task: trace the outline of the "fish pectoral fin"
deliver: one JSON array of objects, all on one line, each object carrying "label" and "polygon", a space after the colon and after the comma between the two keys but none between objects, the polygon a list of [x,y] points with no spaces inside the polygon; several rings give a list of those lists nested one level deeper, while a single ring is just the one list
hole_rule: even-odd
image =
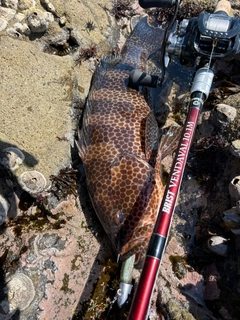
[{"label": "fish pectoral fin", "polygon": [[161,154],[161,159],[165,158],[166,156],[175,151],[178,145],[182,131],[182,129],[180,126],[176,125],[172,125],[163,129],[162,129],[160,141],[158,149],[159,149],[158,154],[158,155]]},{"label": "fish pectoral fin", "polygon": [[[122,154],[113,161],[111,167],[111,187],[116,191],[120,191],[119,196],[126,197],[126,192],[130,192],[132,187],[135,186],[134,189],[139,189],[135,191],[140,191],[144,185],[149,179],[152,173],[154,175],[154,170],[146,161],[139,157],[133,154],[127,153]],[[136,195],[137,198],[137,192]]]}]

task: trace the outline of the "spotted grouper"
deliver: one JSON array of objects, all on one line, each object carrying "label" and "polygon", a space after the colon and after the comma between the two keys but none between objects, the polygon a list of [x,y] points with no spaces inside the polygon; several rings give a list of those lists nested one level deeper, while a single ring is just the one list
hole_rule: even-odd
[{"label": "spotted grouper", "polygon": [[161,179],[161,159],[172,150],[170,140],[176,141],[172,128],[170,134],[165,134],[159,143],[159,130],[155,118],[142,93],[127,86],[130,71],[136,68],[146,71],[147,59],[158,50],[163,39],[164,31],[159,27],[151,26],[148,18],[144,17],[139,22],[123,48],[121,56],[106,58],[101,61],[93,77],[91,88],[83,116],[77,143],[79,154],[83,162],[86,175],[88,190],[92,203],[100,221],[109,237],[112,244],[122,261],[135,254],[137,264],[142,262],[152,233],[157,216],[164,189]]}]

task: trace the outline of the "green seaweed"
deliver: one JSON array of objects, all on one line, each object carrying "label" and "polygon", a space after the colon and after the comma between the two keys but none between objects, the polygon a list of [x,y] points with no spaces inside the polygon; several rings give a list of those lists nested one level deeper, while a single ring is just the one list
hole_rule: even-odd
[{"label": "green seaweed", "polygon": [[[100,316],[110,304],[111,300],[109,297],[109,288],[113,288],[115,286],[113,285],[117,275],[116,272],[118,269],[118,264],[110,259],[108,259],[99,278],[97,282],[87,311],[85,315],[86,320],[87,319],[96,319],[92,317],[100,317]],[[117,288],[117,286],[115,290],[116,292]]]},{"label": "green seaweed", "polygon": [[[118,278],[119,270],[118,265],[114,260],[108,259],[105,263],[101,274],[97,282],[94,286],[92,294],[91,299],[83,304],[80,311],[76,311],[74,315],[72,320],[87,319],[85,320],[94,319],[106,319],[106,315],[110,306],[112,300],[118,289],[119,283],[119,276]],[[108,315],[108,319],[111,319]],[[113,318],[116,319],[116,317]]]},{"label": "green seaweed", "polygon": [[74,293],[74,290],[73,290],[68,287],[69,283],[69,275],[65,273],[64,274],[63,283],[61,288],[59,289],[62,291],[64,291],[64,293]]},{"label": "green seaweed", "polygon": [[175,275],[180,279],[184,278],[185,275],[187,271],[186,264],[186,258],[185,258],[181,256],[175,256],[171,255],[170,257],[169,255],[169,260],[170,260],[172,264],[172,268]]},{"label": "green seaweed", "polygon": [[72,261],[71,262],[71,271],[73,271],[79,269],[80,265],[76,265],[76,263],[79,257],[80,259],[81,257],[81,255],[76,255]]},{"label": "green seaweed", "polygon": [[86,232],[90,232],[88,225],[86,225],[86,223],[83,219],[81,222],[81,229],[82,227],[85,231]]},{"label": "green seaweed", "polygon": [[[13,220],[9,222],[8,226],[13,227],[14,234],[18,237],[20,237],[23,233],[27,233],[32,230],[34,230],[37,232],[45,231],[46,230],[53,229],[57,230],[61,228],[67,222],[63,219],[59,219],[63,214],[64,213],[60,213],[57,215],[53,215],[49,211],[47,215],[39,208],[38,207],[37,212],[35,215],[25,216],[19,216],[17,217]],[[56,220],[53,224],[48,218],[48,216],[49,216],[55,220]]]}]

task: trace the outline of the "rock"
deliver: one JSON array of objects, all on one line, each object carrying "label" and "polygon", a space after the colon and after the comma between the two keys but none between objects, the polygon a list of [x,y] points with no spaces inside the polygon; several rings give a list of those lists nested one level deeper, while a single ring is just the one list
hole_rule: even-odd
[{"label": "rock", "polygon": [[45,34],[44,39],[41,39],[40,42],[41,43],[40,48],[45,52],[51,54],[51,47],[53,50],[53,46],[57,52],[57,47],[61,45],[58,44],[65,41],[67,44],[67,40],[68,42],[70,36],[70,32],[64,28],[61,28],[58,23],[54,21],[55,22],[52,22]]},{"label": "rock", "polygon": [[211,301],[216,299],[220,297],[221,291],[219,287],[218,282],[221,277],[217,269],[215,264],[211,264],[207,266],[205,272],[205,283],[204,298],[207,300]]},{"label": "rock", "polygon": [[237,112],[235,108],[225,104],[218,104],[215,109],[211,112],[210,120],[215,126],[220,127],[229,125],[232,121],[236,118]]},{"label": "rock", "polygon": [[[21,149],[25,156],[25,161],[15,174],[19,177],[24,171],[31,170],[35,170],[40,172],[48,179],[51,174],[56,174],[61,167],[67,165],[70,161],[70,143],[73,143],[72,120],[70,116],[70,110],[72,102],[73,89],[72,84],[74,80],[73,67],[74,64],[70,56],[61,57],[45,54],[32,44],[25,41],[21,41],[5,36],[1,36],[1,46],[5,49],[1,51],[0,60],[0,71],[2,78],[0,89],[0,97],[7,97],[6,101],[2,103],[2,107],[0,113],[3,120],[0,129],[0,148],[2,149],[12,145],[17,146],[22,145]],[[57,139],[57,137],[63,137],[70,132],[70,141],[62,141]],[[6,109],[9,109],[6,115]]]},{"label": "rock", "polygon": [[220,236],[212,236],[208,241],[208,248],[213,252],[219,255],[223,256],[227,256],[228,249],[228,245],[227,244],[228,240]]},{"label": "rock", "polygon": [[239,158],[240,158],[240,140],[234,140],[236,141],[232,141],[230,147],[230,152],[235,156]]},{"label": "rock", "polygon": [[22,11],[36,7],[35,6],[35,0],[19,0],[18,10],[21,11]]},{"label": "rock", "polygon": [[27,36],[29,36],[31,32],[31,31],[27,24],[26,23],[22,23],[24,24],[17,22],[19,23],[15,23],[13,26],[14,29],[21,34],[23,34]]},{"label": "rock", "polygon": [[17,12],[14,18],[19,22],[25,22],[25,18],[27,16],[23,13],[19,12]]},{"label": "rock", "polygon": [[53,17],[52,13],[40,11],[41,10],[35,10],[29,14],[26,19],[27,24],[33,33],[41,33],[46,31],[49,25],[49,23],[54,21],[54,17]]},{"label": "rock", "polygon": [[1,18],[3,18],[7,20],[8,21],[14,17],[16,13],[16,10],[9,8],[0,6],[0,12]]},{"label": "rock", "polygon": [[4,7],[16,10],[18,9],[18,0],[2,0],[2,3],[3,7]]},{"label": "rock", "polygon": [[16,12],[14,9],[2,7],[0,5],[0,31],[4,30],[7,26],[8,22],[9,21],[15,16]]},{"label": "rock", "polygon": [[10,206],[7,200],[0,194],[0,226],[5,222],[9,208]]},{"label": "rock", "polygon": [[224,222],[224,225],[229,229],[235,234],[240,234],[240,215],[236,207],[232,207],[232,208],[224,212],[223,211],[222,218]]},{"label": "rock", "polygon": [[7,21],[2,18],[0,18],[0,31],[4,30],[7,26]]},{"label": "rock", "polygon": [[229,185],[229,192],[231,197],[234,203],[235,202],[236,202],[240,200],[240,176],[235,176],[237,177],[233,178]]},{"label": "rock", "polygon": [[14,28],[13,27],[8,29],[7,28],[7,33],[10,37],[20,39],[22,40],[23,39],[23,35]]},{"label": "rock", "polygon": [[12,171],[16,170],[22,163],[24,161],[25,157],[21,150],[17,148],[13,147],[9,147],[9,148],[2,149],[4,150],[0,153],[0,163],[6,167],[6,168],[11,170]]},{"label": "rock", "polygon": [[238,214],[240,214],[240,200],[236,202],[236,209]]},{"label": "rock", "polygon": [[56,13],[56,10],[53,4],[48,0],[40,0],[41,5],[48,11],[54,14]]},{"label": "rock", "polygon": [[60,26],[64,26],[66,24],[67,20],[65,15],[64,15],[59,18],[59,22]]}]

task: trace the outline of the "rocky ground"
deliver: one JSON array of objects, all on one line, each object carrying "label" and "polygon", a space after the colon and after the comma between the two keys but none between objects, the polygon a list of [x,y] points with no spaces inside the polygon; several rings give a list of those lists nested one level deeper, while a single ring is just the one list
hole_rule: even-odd
[{"label": "rocky ground", "polygon": [[[0,152],[0,320],[15,319],[23,320],[72,319],[126,319],[131,301],[120,311],[113,302],[118,287],[119,269],[115,255],[95,214],[86,190],[84,173],[74,145],[76,130],[89,89],[93,72],[99,60],[110,53],[119,53],[125,40],[144,11],[134,2],[100,0],[96,2],[71,0],[0,0],[0,71],[1,76],[0,95],[1,108]],[[218,71],[214,87],[200,117],[195,139],[189,157],[168,243],[154,293],[149,319],[239,319],[239,292],[240,176],[240,155],[239,114],[240,98],[239,59],[230,62],[219,61],[216,67]],[[167,116],[182,125],[187,113],[189,83],[193,74],[191,69],[181,66],[177,62],[171,64],[167,71],[165,85],[155,93],[154,110],[160,126]],[[181,13],[185,18],[195,15],[198,8],[213,9],[216,1],[196,1],[194,5],[187,1],[182,4]],[[163,162],[164,176],[169,172],[172,156]],[[232,0],[233,14],[239,15],[239,4]],[[134,280],[136,285],[141,272],[134,269]]]}]

